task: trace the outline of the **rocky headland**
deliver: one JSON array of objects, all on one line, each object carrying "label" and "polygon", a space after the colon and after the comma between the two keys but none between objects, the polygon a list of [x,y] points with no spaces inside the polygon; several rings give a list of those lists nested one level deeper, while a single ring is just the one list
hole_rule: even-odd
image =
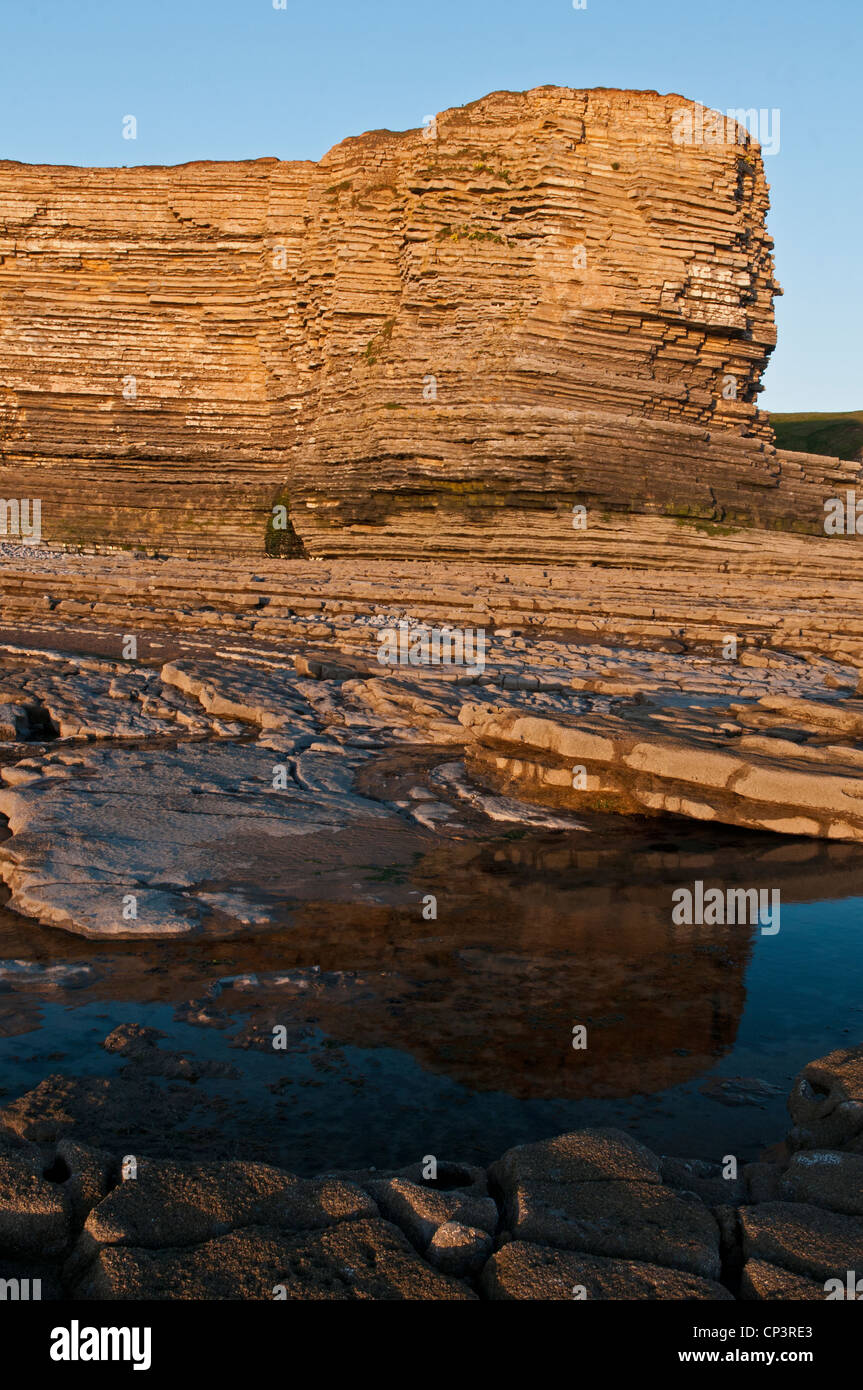
[{"label": "rocky headland", "polygon": [[[859,478],[860,464],[776,449],[768,418],[756,403],[775,336],[772,242],[764,224],[769,198],[760,149],[741,123],[720,142],[679,140],[680,119],[696,106],[680,95],[545,87],[522,93],[501,92],[442,113],[420,130],[372,132],[342,141],[319,162],[194,163],[173,168],[82,169],[0,163],[0,436],[5,496],[42,498],[45,539],[57,544],[159,548],[202,555],[284,555],[579,561],[585,540],[572,526],[573,506],[588,507],[592,524],[606,513],[823,535],[823,500]],[[668,530],[639,522],[637,537],[663,545]]]}]

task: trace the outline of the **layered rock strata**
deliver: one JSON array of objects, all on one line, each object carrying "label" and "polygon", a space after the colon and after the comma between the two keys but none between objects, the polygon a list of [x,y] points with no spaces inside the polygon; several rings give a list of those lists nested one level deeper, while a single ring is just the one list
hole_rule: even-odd
[{"label": "layered rock strata", "polygon": [[316,642],[347,646],[368,640],[368,620],[375,618],[472,625],[494,635],[510,629],[525,652],[547,634],[594,644],[720,651],[729,635],[748,651],[740,661],[769,666],[771,652],[803,659],[822,658],[863,669],[863,552],[853,538],[822,539],[747,531],[730,535],[662,519],[644,517],[605,523],[579,535],[570,565],[541,563],[502,566],[486,563],[291,561],[267,566],[227,560],[189,561],[127,556],[90,557],[12,546],[0,566],[1,617],[6,626],[54,634],[67,630],[82,640],[101,632],[200,634],[286,646]]},{"label": "layered rock strata", "polygon": [[[155,665],[0,646],[0,808],[12,834],[0,848],[0,868],[14,911],[86,936],[171,936],[272,924],[278,903],[295,905],[325,890],[313,867],[325,857],[336,896],[350,870],[384,854],[390,864],[502,823],[590,835],[583,813],[666,814],[826,839],[863,840],[860,769],[863,764],[863,704],[851,696],[859,675],[854,667],[746,652],[736,667],[716,656],[601,648],[546,639],[535,653],[511,633],[497,638],[481,671],[389,668],[378,663],[378,627],[354,619],[347,651],[278,653],[269,647],[212,650],[199,640],[197,652]],[[383,758],[425,750],[399,779],[378,770]],[[211,883],[216,861],[222,889]]]},{"label": "layered rock strata", "polygon": [[777,833],[863,841],[863,701],[846,701],[840,709],[783,695],[765,695],[754,705],[730,705],[728,722],[699,712],[677,721],[662,709],[590,718],[544,718],[490,705],[464,705],[459,715],[473,739],[469,749],[471,767],[507,789],[574,810],[597,806],[629,813],[670,813],[699,820],[724,822]]},{"label": "layered rock strata", "polygon": [[[85,935],[162,935],[269,923],[272,905],[260,886],[265,880],[289,902],[306,901],[319,835],[333,853],[335,881],[387,844],[390,863],[496,823],[585,832],[596,813],[665,814],[820,838],[861,839],[863,626],[846,609],[860,588],[849,560],[844,586],[829,568],[813,575],[806,561],[823,547],[816,539],[777,536],[764,554],[707,537],[691,543],[687,568],[667,569],[636,589],[627,571],[511,569],[506,585],[494,568],[475,566],[461,574],[436,566],[364,567],[287,562],[267,578],[235,563],[231,569],[31,554],[0,572],[6,615],[23,626],[0,650],[0,807],[13,833],[0,852],[0,871],[20,912]],[[465,624],[485,631],[486,654],[480,670],[380,664],[380,633],[397,622]],[[424,747],[428,754],[413,783],[365,785],[376,756]],[[711,605],[701,599],[707,555],[725,555]],[[214,856],[231,869],[231,893],[211,891],[207,867]],[[137,657],[120,658],[131,637],[138,643]],[[137,900],[134,920],[122,911],[129,894]]]},{"label": "layered rock strata", "polygon": [[573,558],[572,507],[586,505],[595,523],[603,513],[654,513],[816,532],[823,528],[823,500],[855,482],[861,465],[778,451],[756,397],[774,340],[772,243],[764,227],[768,198],[760,151],[740,125],[731,144],[676,143],[683,97],[642,92],[544,87],[525,93],[501,92],[442,114],[425,130],[372,132],[337,144],[319,163],[262,160],[99,170],[0,163],[0,444],[4,497],[41,498],[45,539],[66,545],[155,547],[180,552],[507,556]]}]

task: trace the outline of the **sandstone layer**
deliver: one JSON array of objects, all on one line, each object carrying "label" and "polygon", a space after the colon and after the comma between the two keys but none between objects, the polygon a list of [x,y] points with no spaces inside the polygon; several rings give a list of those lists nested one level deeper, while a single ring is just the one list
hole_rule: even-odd
[{"label": "sandstone layer", "polygon": [[731,524],[819,532],[825,501],[859,478],[860,464],[778,451],[756,396],[774,339],[772,243],[765,226],[768,192],[759,148],[740,125],[731,144],[676,144],[675,129],[685,98],[648,92],[543,87],[526,93],[500,92],[440,115],[426,130],[373,132],[341,142],[318,163],[269,160],[92,170],[0,163],[0,452],[4,497],[41,498],[45,539],[70,546],[158,548],[192,553],[511,557],[573,559],[572,507],[587,506],[591,524],[616,513],[654,513]]}]

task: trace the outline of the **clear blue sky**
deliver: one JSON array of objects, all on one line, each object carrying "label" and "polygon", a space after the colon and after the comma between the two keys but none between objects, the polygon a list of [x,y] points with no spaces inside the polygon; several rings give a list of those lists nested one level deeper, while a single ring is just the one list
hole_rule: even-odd
[{"label": "clear blue sky", "polygon": [[[318,158],[340,138],[374,128],[405,129],[421,125],[426,115],[501,89],[524,89],[548,83],[577,87],[605,86],[677,92],[713,108],[780,108],[781,150],[767,160],[778,273],[786,295],[777,301],[779,340],[760,403],[775,410],[845,410],[863,408],[863,336],[859,323],[863,234],[860,117],[862,0],[587,0],[586,10],[574,10],[570,0],[296,0],[276,11],[271,0],[5,0],[0,27],[0,157],[36,162],[96,165],[179,163],[191,159]],[[136,143],[122,139],[122,118],[131,113],[139,120]]]}]

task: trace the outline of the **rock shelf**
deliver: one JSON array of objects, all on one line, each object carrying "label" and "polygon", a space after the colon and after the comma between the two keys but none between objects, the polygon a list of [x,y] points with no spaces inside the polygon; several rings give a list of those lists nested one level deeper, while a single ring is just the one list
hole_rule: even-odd
[{"label": "rock shelf", "polygon": [[[264,573],[239,563],[207,568],[184,561],[72,555],[44,550],[10,556],[0,571],[5,628],[0,634],[0,810],[13,832],[0,851],[0,868],[17,911],[86,935],[191,933],[215,923],[266,924],[272,916],[258,870],[244,871],[241,850],[217,857],[237,875],[234,900],[206,878],[214,846],[246,836],[265,855],[274,890],[293,903],[304,896],[302,866],[318,833],[331,845],[343,880],[374,840],[389,859],[493,821],[585,831],[590,814],[669,815],[817,838],[861,839],[863,623],[851,604],[863,596],[854,543],[780,537],[753,552],[721,542],[728,567],[705,604],[703,565],[716,544],[706,537],[667,568],[643,578],[632,568],[468,567],[463,573],[428,563],[389,565],[279,561]],[[481,629],[486,643],[482,669],[380,664],[381,634],[397,623]],[[359,788],[382,756],[409,749],[431,755],[414,788],[368,795]],[[829,557],[849,551],[841,586]],[[136,918],[121,915],[126,896],[136,897]],[[122,659],[131,635],[137,655]]]}]

